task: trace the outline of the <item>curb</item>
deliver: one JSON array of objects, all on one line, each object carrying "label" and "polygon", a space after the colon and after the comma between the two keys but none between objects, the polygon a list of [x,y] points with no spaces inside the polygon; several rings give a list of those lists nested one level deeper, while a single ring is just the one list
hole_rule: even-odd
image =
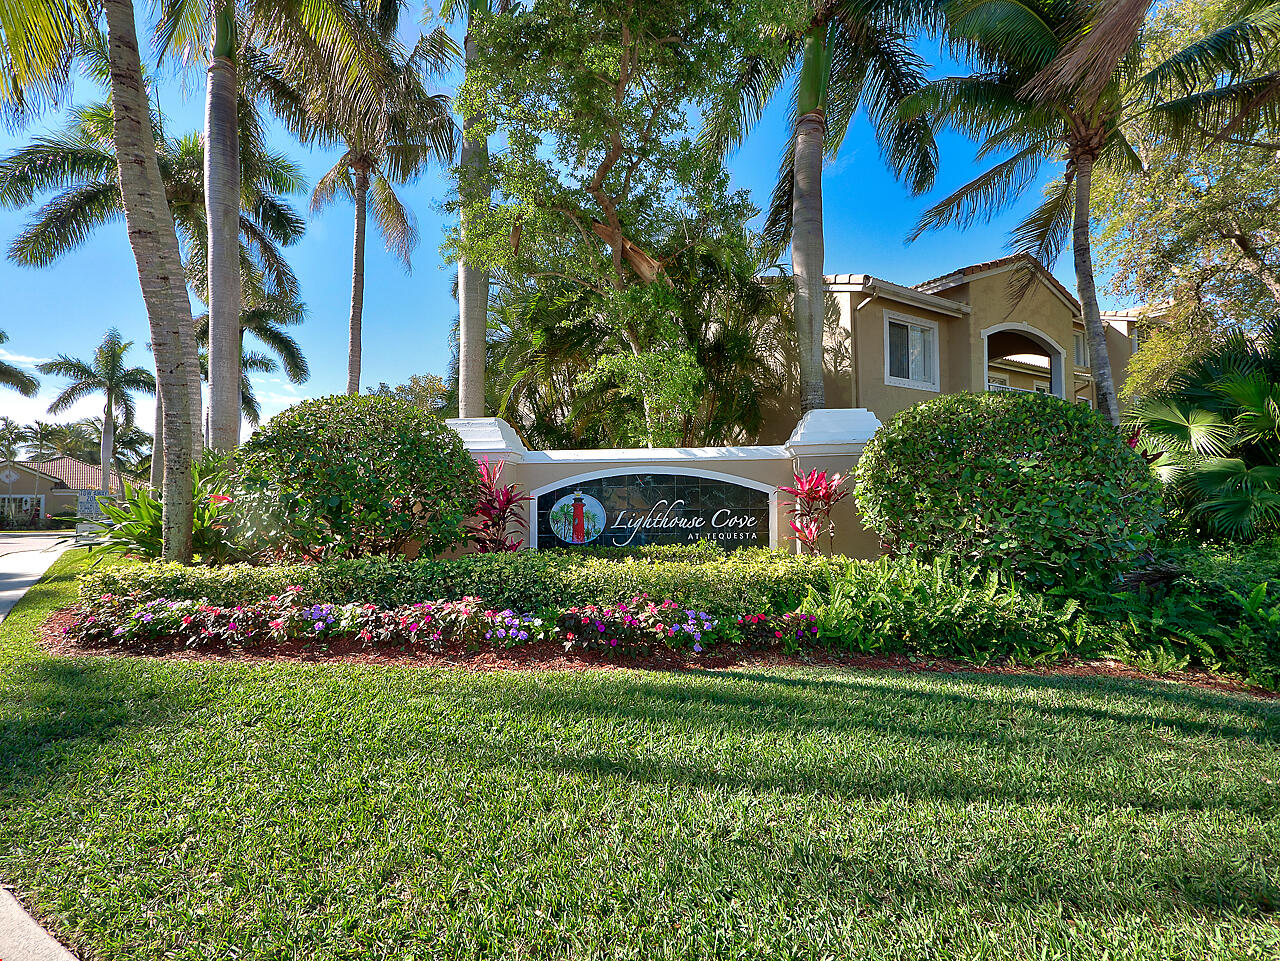
[{"label": "curb", "polygon": [[4,961],[78,961],[75,957],[31,916],[8,888],[0,888],[0,958]]}]

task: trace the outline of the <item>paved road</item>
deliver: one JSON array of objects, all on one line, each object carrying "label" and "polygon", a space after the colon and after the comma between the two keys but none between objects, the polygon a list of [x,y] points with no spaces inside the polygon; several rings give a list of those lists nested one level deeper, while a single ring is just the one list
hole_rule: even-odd
[{"label": "paved road", "polygon": [[0,621],[4,620],[9,611],[31,585],[35,583],[55,560],[72,544],[73,538],[67,531],[53,534],[0,533]]}]

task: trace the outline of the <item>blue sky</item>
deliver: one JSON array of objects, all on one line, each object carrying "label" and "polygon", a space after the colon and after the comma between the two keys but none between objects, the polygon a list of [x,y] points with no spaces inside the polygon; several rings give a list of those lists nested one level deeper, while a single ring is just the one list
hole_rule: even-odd
[{"label": "blue sky", "polygon": [[[931,234],[907,247],[905,237],[926,205],[974,175],[972,143],[951,134],[941,137],[942,167],[935,192],[915,199],[886,171],[867,125],[860,121],[824,174],[827,273],[868,273],[908,285],[1006,252],[1007,229],[1035,202],[1034,195],[992,224]],[[11,335],[0,356],[23,365],[63,352],[86,357],[112,325],[136,342],[133,359],[139,366],[149,364],[147,321],[123,222],[102,228],[91,241],[50,268],[33,271],[0,258],[0,327]],[[371,228],[368,248],[364,316],[363,386],[402,382],[414,373],[445,373],[450,359],[449,334],[457,312],[450,291],[452,273],[438,251],[447,224],[439,207],[451,188],[442,170],[433,170],[401,193],[417,217],[421,240],[409,275],[384,249]],[[280,376],[256,375],[255,384],[266,417],[300,399],[344,390],[352,244],[352,210],[339,202],[310,219],[305,237],[286,252],[299,278],[310,315],[295,333],[312,367],[311,380],[297,387]],[[786,99],[782,96],[729,165],[736,186],[748,188],[758,207],[767,204],[786,132]],[[193,71],[159,84],[161,105],[175,134],[201,128],[203,120],[203,71]],[[44,377],[40,396],[27,400],[8,390],[0,394],[0,412],[21,421],[50,418],[45,411],[59,384]],[[275,141],[300,163],[310,184],[336,161],[337,151],[305,150],[282,132]],[[34,131],[59,126],[59,117],[51,116],[20,135],[0,129],[0,155],[20,146]],[[23,211],[0,210],[0,240],[6,247],[26,219]],[[101,402],[85,400],[65,417],[101,414]],[[1057,264],[1057,276],[1074,289],[1068,257]],[[139,409],[139,425],[149,429],[152,412],[144,402]],[[91,88],[77,94],[80,100],[98,99]],[[304,213],[307,197],[293,198]]]}]

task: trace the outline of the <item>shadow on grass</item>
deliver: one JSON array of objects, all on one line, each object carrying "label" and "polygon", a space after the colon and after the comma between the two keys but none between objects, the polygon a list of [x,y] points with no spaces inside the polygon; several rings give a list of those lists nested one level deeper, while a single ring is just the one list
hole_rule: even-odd
[{"label": "shadow on grass", "polygon": [[167,713],[165,697],[157,692],[145,693],[118,664],[86,658],[44,658],[7,666],[0,682],[0,794],[21,794],[74,768],[76,758],[97,755],[126,732],[156,723]]}]

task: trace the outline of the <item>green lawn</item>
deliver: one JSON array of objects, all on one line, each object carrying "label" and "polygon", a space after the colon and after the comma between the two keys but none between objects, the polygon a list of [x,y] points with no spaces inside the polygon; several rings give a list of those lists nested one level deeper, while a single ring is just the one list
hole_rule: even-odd
[{"label": "green lawn", "polygon": [[0,631],[0,881],[16,886],[67,942],[91,959],[576,957],[869,958],[1277,958],[1280,938],[1280,704],[1153,682],[799,670],[668,675],[633,672],[490,674],[348,665],[249,665],[45,657],[31,643],[32,629],[70,596],[73,561],[63,560]]}]

